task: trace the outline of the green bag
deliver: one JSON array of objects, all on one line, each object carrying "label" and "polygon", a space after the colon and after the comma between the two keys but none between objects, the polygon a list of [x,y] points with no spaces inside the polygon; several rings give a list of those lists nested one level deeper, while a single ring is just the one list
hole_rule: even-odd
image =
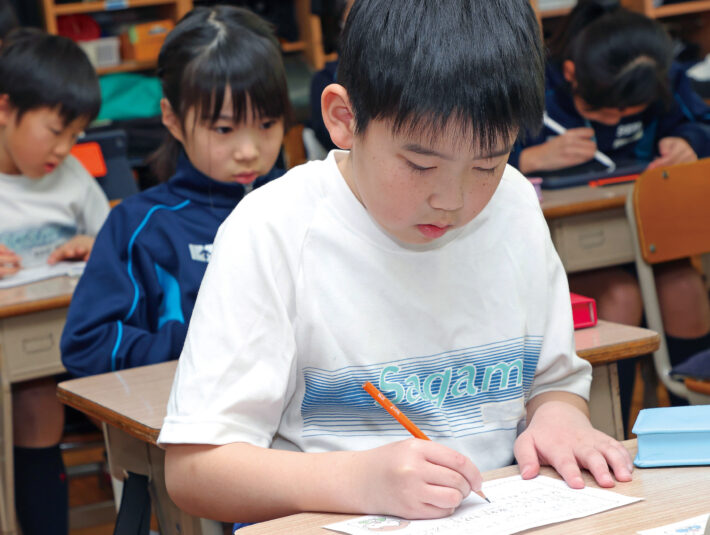
[{"label": "green bag", "polygon": [[157,77],[133,73],[117,73],[101,76],[99,80],[101,90],[102,104],[97,121],[134,119],[155,117],[160,115],[160,100],[162,96],[162,89]]}]

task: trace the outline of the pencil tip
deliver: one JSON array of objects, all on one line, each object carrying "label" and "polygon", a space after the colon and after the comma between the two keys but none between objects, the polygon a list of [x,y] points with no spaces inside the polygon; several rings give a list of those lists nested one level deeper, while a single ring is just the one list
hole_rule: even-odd
[{"label": "pencil tip", "polygon": [[491,503],[490,500],[491,499],[485,498],[485,500],[489,503]]}]

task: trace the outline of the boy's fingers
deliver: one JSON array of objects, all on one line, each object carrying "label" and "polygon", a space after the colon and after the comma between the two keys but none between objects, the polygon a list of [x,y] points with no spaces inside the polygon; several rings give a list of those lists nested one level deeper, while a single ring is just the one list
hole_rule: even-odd
[{"label": "boy's fingers", "polygon": [[609,470],[609,466],[605,457],[601,452],[593,448],[585,448],[586,450],[579,458],[579,464],[584,467],[589,471],[600,486],[605,487],[614,487],[614,481]]},{"label": "boy's fingers", "polygon": [[574,457],[570,455],[563,455],[555,462],[550,463],[570,487],[576,489],[581,489],[585,486],[578,463]]},{"label": "boy's fingers", "polygon": [[[448,448],[434,443],[430,443],[436,447],[427,448],[425,455],[426,459],[431,463],[455,472],[463,478],[471,489],[476,490],[480,490],[482,482],[482,478],[480,472],[470,459],[464,455]],[[469,491],[464,494],[468,495]]]},{"label": "boy's fingers", "polygon": [[605,458],[614,475],[618,481],[629,481],[632,479],[633,465],[631,458],[627,450],[622,445],[615,441],[614,443],[604,447],[600,448],[600,451]]},{"label": "boy's fingers", "polygon": [[519,436],[514,445],[514,454],[520,469],[522,479],[531,479],[538,475],[540,466],[538,453],[533,438],[529,433],[524,433]]},{"label": "boy's fingers", "polygon": [[429,504],[435,507],[445,510],[450,510],[459,506],[461,502],[468,494],[462,495],[458,489],[442,486],[430,485],[427,490],[428,495],[426,501]]}]

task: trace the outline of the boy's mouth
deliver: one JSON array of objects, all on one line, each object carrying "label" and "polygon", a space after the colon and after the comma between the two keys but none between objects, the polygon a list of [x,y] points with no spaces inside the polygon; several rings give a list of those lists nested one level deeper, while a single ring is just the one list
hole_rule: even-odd
[{"label": "boy's mouth", "polygon": [[426,237],[431,239],[435,239],[443,236],[446,232],[452,228],[451,225],[441,226],[430,224],[421,224],[416,226],[421,234]]},{"label": "boy's mouth", "polygon": [[54,170],[57,166],[57,164],[55,163],[47,163],[44,165],[44,169],[46,173],[49,173]]}]

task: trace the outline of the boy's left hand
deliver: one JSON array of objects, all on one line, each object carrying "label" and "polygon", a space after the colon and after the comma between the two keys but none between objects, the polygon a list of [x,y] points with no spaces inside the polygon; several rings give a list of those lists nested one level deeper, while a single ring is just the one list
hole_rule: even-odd
[{"label": "boy's left hand", "polygon": [[58,247],[52,252],[48,258],[48,264],[54,264],[63,260],[79,260],[84,261],[88,260],[92,248],[95,240],[93,237],[85,235],[78,235]]},{"label": "boy's left hand", "polygon": [[[537,400],[551,394],[564,394],[555,392],[551,392],[535,397],[530,403],[537,402],[537,407],[527,413],[534,412],[527,428],[515,442],[514,451],[523,479],[530,479],[538,475],[540,464],[553,466],[571,488],[584,488],[584,483],[580,468],[587,468],[601,487],[611,487],[615,485],[611,471],[619,482],[630,481],[633,467],[630,455],[620,443],[604,433],[593,428],[583,408],[577,408],[577,402],[560,401],[557,396],[548,401]],[[581,397],[577,399],[587,407]]]},{"label": "boy's left hand", "polygon": [[659,140],[658,148],[660,155],[649,164],[648,169],[652,169],[657,167],[692,162],[698,159],[697,155],[693,149],[685,139],[678,137],[667,137]]}]

